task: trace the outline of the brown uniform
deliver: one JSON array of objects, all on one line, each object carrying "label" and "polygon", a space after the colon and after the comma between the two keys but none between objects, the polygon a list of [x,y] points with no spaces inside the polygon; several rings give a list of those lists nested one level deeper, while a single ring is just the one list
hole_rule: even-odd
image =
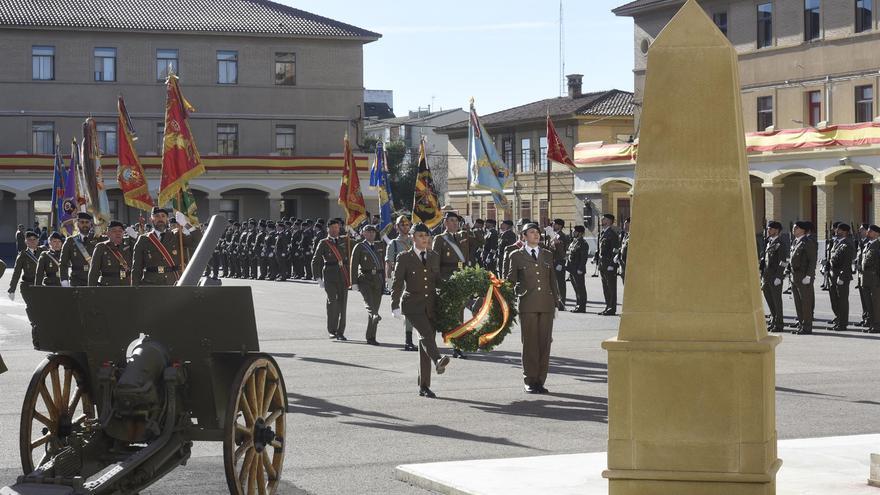
[{"label": "brown uniform", "polygon": [[440,256],[430,250],[423,251],[424,259],[413,248],[397,256],[392,285],[392,310],[399,309],[419,332],[419,353],[420,357],[418,383],[420,387],[430,387],[432,362],[436,365],[441,358],[436,342],[436,332],[433,323],[436,311],[436,289],[441,281],[440,268]]},{"label": "brown uniform", "polygon": [[343,336],[345,331],[348,290],[350,286],[349,259],[348,247],[350,239],[344,236],[334,238],[326,237],[317,243],[311,264],[312,272],[315,277],[323,279],[324,289],[327,295],[326,307],[327,317],[327,331],[332,336]]},{"label": "brown uniform", "polygon": [[112,241],[108,240],[96,246],[88,278],[89,286],[131,286],[131,269],[133,252],[130,246],[125,242],[118,246],[112,245]]},{"label": "brown uniform", "polygon": [[35,279],[35,284],[43,286],[60,286],[60,263],[61,251],[53,251],[49,250],[41,253],[38,262]]},{"label": "brown uniform", "polygon": [[84,236],[78,234],[68,237],[64,242],[61,250],[60,271],[60,277],[61,281],[65,281],[69,280],[71,286],[84,286],[88,285],[88,272],[90,268],[91,259],[96,245],[100,242],[106,241],[106,237]]},{"label": "brown uniform", "polygon": [[860,265],[861,269],[862,279],[861,286],[866,291],[869,304],[869,327],[867,331],[871,333],[880,333],[880,321],[878,321],[878,315],[880,315],[880,241],[875,240],[871,241],[869,240],[865,244]]},{"label": "brown uniform", "polygon": [[472,242],[468,233],[464,232],[452,233],[446,231],[442,234],[434,237],[432,246],[432,250],[439,255],[441,276],[443,281],[447,280],[458,270],[470,265],[471,256],[470,246]]},{"label": "brown uniform", "polygon": [[16,289],[16,284],[20,283],[20,291],[23,299],[26,305],[26,311],[30,320],[29,300],[31,287],[34,285],[36,278],[36,271],[41,250],[38,247],[34,252],[26,248],[17,254],[8,292],[13,294]]},{"label": "brown uniform", "polygon": [[[155,231],[140,235],[134,245],[132,264],[131,282],[132,286],[147,285],[158,285],[163,286],[174,285],[179,278],[181,257],[179,235],[169,229],[162,233]],[[196,247],[201,239],[201,231],[194,231],[190,236],[183,235],[184,249]],[[151,241],[150,236],[162,246],[170,259],[166,259],[164,252]]]},{"label": "brown uniform", "polygon": [[553,264],[553,254],[543,249],[535,248],[537,256],[533,256],[530,246],[526,246],[510,254],[506,279],[512,283],[518,296],[518,308],[523,346],[522,359],[524,383],[530,387],[543,387],[548,373],[554,314],[559,300],[556,274]]},{"label": "brown uniform", "polygon": [[568,247],[571,242],[571,238],[560,230],[555,237],[547,237],[543,247],[552,253],[558,291],[560,301],[564,304],[566,300],[567,291],[567,287],[565,274],[566,258]]},{"label": "brown uniform", "polygon": [[[789,269],[792,277],[792,290],[799,326],[797,333],[810,334],[812,330],[815,297],[814,290],[815,274],[818,252],[818,244],[811,235],[804,235],[792,244]],[[809,277],[808,283],[802,283]]]},{"label": "brown uniform", "polygon": [[375,341],[378,323],[381,319],[379,312],[384,286],[384,266],[383,259],[379,244],[384,245],[381,241],[372,243],[361,241],[355,245],[352,251],[350,272],[354,278],[352,282],[357,284],[364,301],[368,314],[368,322],[366,334],[366,340],[370,342]]}]

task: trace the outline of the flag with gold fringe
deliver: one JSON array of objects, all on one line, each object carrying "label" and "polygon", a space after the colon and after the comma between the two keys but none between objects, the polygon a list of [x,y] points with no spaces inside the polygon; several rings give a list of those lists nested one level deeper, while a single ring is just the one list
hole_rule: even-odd
[{"label": "flag with gold fringe", "polygon": [[118,121],[117,144],[118,156],[117,179],[122,191],[125,204],[144,211],[150,211],[154,204],[148,188],[148,184],[134,144],[136,136],[122,96],[119,96],[117,105],[118,109]]},{"label": "flag with gold fringe", "polygon": [[366,205],[361,191],[356,161],[353,155],[347,133],[344,139],[344,165],[340,188],[338,203],[344,210],[346,214],[346,225],[352,228],[359,226],[362,221],[366,218]]},{"label": "flag with gold fringe", "polygon": [[425,223],[428,227],[432,229],[439,225],[442,219],[442,214],[432,175],[428,167],[426,155],[424,139],[421,140],[419,151],[418,169],[416,181],[413,208],[413,222],[419,221]]},{"label": "flag with gold fringe", "polygon": [[189,112],[194,111],[193,107],[186,101],[180,90],[177,76],[170,73],[165,84],[167,88],[161,179],[157,203],[164,206],[181,191],[189,180],[204,173],[205,169],[198,151],[187,119]]}]

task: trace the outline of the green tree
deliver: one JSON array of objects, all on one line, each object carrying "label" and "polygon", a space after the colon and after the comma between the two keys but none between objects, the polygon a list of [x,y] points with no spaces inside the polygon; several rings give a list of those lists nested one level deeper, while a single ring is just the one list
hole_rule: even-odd
[{"label": "green tree", "polygon": [[406,145],[403,140],[397,139],[387,143],[385,147],[387,158],[387,165],[391,190],[394,201],[394,210],[411,209],[415,190],[416,170],[417,164],[410,163],[415,160],[403,161],[406,157],[407,151]]}]

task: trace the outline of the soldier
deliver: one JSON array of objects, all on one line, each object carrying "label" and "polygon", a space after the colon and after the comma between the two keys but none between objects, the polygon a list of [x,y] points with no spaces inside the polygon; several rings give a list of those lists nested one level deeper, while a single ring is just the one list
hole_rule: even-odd
[{"label": "soldier", "polygon": [[418,380],[420,396],[430,398],[437,397],[430,389],[431,381],[431,364],[434,364],[437,374],[443,374],[450,361],[448,356],[441,357],[436,344],[436,333],[433,322],[436,316],[436,290],[441,281],[440,274],[440,256],[430,249],[430,229],[422,222],[413,227],[413,247],[397,256],[392,279],[392,315],[398,319],[405,315],[419,333],[419,371]]},{"label": "soldier", "polygon": [[274,279],[277,281],[285,281],[289,276],[290,267],[289,258],[290,229],[291,221],[281,221],[276,224],[276,232],[274,249],[275,257],[275,263],[277,270]]},{"label": "soldier", "polygon": [[477,218],[479,219],[474,220],[474,226],[469,231],[471,240],[470,245],[471,252],[469,256],[473,266],[482,266],[482,252],[484,248],[486,235],[485,224],[484,220]]},{"label": "soldier", "polygon": [[250,278],[250,243],[255,233],[256,223],[254,219],[250,218],[242,227],[242,231],[239,237],[238,249],[240,269],[241,271],[240,278],[245,279]]},{"label": "soldier", "polygon": [[560,303],[559,309],[564,311],[567,292],[567,287],[565,273],[566,256],[569,242],[571,242],[570,237],[563,232],[565,224],[564,220],[556,218],[553,222],[552,226],[553,232],[552,236],[547,236],[544,247],[553,254],[555,275],[558,286],[558,291]]},{"label": "soldier", "polygon": [[315,275],[312,270],[312,266],[311,261],[314,254],[314,248],[316,236],[316,229],[311,219],[307,219],[303,227],[303,233],[300,244],[300,248],[302,255],[306,281],[307,280],[313,280]]},{"label": "soldier", "polygon": [[[224,249],[225,233],[221,235],[214,247],[211,258],[205,268],[204,277],[209,277],[215,280],[218,280],[219,275],[222,253]],[[188,259],[191,254],[192,253],[188,253]]]},{"label": "soldier", "polygon": [[31,288],[34,284],[36,280],[36,272],[38,264],[38,257],[42,254],[38,244],[39,235],[36,232],[28,231],[24,234],[25,242],[25,249],[18,253],[15,263],[8,291],[8,295],[11,300],[15,299],[16,284],[20,283],[20,288],[22,297],[26,305],[26,310],[29,320],[31,320],[31,316],[29,308],[29,301],[31,293]]},{"label": "soldier", "polygon": [[872,305],[869,292],[864,286],[863,281],[862,266],[862,262],[869,239],[868,237],[869,225],[865,223],[859,225],[858,234],[858,249],[857,258],[855,261],[855,265],[857,277],[857,282],[856,287],[859,291],[860,299],[862,307],[862,318],[858,326],[866,328],[870,326],[870,313]]},{"label": "soldier", "polygon": [[[465,232],[460,232],[460,223],[462,219],[454,211],[447,211],[444,218],[444,232],[433,239],[432,250],[440,256],[440,271],[441,281],[445,282],[456,272],[467,266],[471,266],[472,261],[468,258],[471,253],[469,235]],[[467,358],[459,348],[453,347],[453,358]]]},{"label": "soldier", "polygon": [[54,232],[49,236],[48,245],[49,247],[40,254],[35,277],[35,285],[42,286],[61,286],[59,272],[60,274],[60,265],[61,249],[63,244],[64,238],[59,232]]},{"label": "soldier", "polygon": [[21,253],[26,247],[26,239],[25,237],[26,231],[23,224],[18,224],[15,236],[16,242],[16,254]]},{"label": "soldier", "polygon": [[518,298],[518,308],[523,348],[522,353],[522,362],[525,393],[549,393],[544,386],[548,372],[553,324],[555,312],[559,305],[559,295],[553,256],[551,252],[540,247],[541,233],[538,224],[530,223],[524,226],[522,230],[525,240],[523,247],[511,253],[505,278],[513,285]]},{"label": "soldier", "polygon": [[132,247],[124,242],[124,224],[117,221],[111,221],[108,226],[108,240],[97,244],[95,249],[92,263],[88,276],[89,286],[131,286],[131,264],[133,253]]},{"label": "soldier", "polygon": [[761,289],[770,311],[771,316],[768,325],[768,332],[782,332],[784,324],[783,319],[782,287],[785,270],[788,264],[788,248],[783,243],[780,234],[783,227],[779,221],[769,221],[767,225],[767,240],[763,255],[763,262],[764,268],[761,274]]},{"label": "soldier", "polygon": [[96,237],[92,236],[93,218],[89,213],[79,212],[77,218],[77,226],[79,233],[67,238],[62,246],[60,271],[61,285],[66,287],[73,286],[88,286],[88,273],[93,252],[97,243],[106,240],[106,236]]},{"label": "soldier", "polygon": [[[406,252],[412,248],[412,238],[410,235],[411,223],[409,218],[405,215],[401,215],[396,218],[395,227],[397,234],[396,238],[387,246],[385,258],[385,263],[386,283],[390,289],[397,258],[402,253]],[[412,335],[413,326],[409,319],[405,319],[405,340],[404,351],[416,351],[417,349],[413,342]]]},{"label": "soldier", "polygon": [[870,314],[867,328],[862,332],[869,333],[880,333],[880,299],[880,242],[876,242],[880,235],[880,227],[872,224],[869,227],[866,234],[866,241],[861,263],[862,280],[861,284],[867,293],[868,298],[870,302]]},{"label": "soldier", "polygon": [[153,207],[151,218],[153,228],[152,232],[140,235],[135,243],[133,256],[131,282],[133,286],[148,285],[174,285],[179,278],[184,253],[180,252],[180,241],[182,235],[184,249],[196,247],[201,238],[201,233],[198,229],[183,235],[189,229],[184,225],[177,226],[184,231],[174,232],[169,229],[168,210],[158,207]]},{"label": "soldier", "polygon": [[791,275],[793,297],[797,312],[798,326],[792,333],[801,335],[812,334],[812,329],[814,306],[814,282],[818,250],[818,244],[810,234],[814,228],[812,222],[806,221],[796,221],[793,230],[794,241],[791,248],[789,271]]},{"label": "soldier", "polygon": [[835,232],[836,237],[829,261],[829,293],[831,300],[832,309],[835,315],[832,330],[847,331],[849,312],[849,285],[852,279],[852,267],[855,256],[855,248],[849,238],[851,227],[847,224],[842,222],[837,225]]},{"label": "soldier", "polygon": [[586,265],[589,259],[589,245],[584,236],[586,230],[583,225],[576,225],[574,228],[574,236],[568,247],[566,255],[566,267],[572,282],[573,287],[576,295],[576,307],[571,311],[574,313],[586,313],[587,294],[585,282]]},{"label": "soldier", "polygon": [[371,345],[379,345],[376,338],[378,324],[381,319],[379,312],[384,285],[384,266],[383,259],[377,249],[377,244],[385,244],[381,241],[375,242],[377,231],[375,225],[366,225],[362,231],[363,240],[355,245],[352,250],[350,272],[353,278],[352,290],[359,290],[363,298],[368,315],[368,320],[366,334],[366,342]]},{"label": "soldier", "polygon": [[304,232],[302,228],[303,222],[299,220],[295,220],[293,223],[293,228],[290,239],[290,251],[289,255],[291,259],[291,275],[294,280],[298,280],[305,277],[305,265],[308,264],[304,262],[302,247],[302,240]]},{"label": "soldier", "polygon": [[238,245],[240,234],[241,223],[236,221],[237,222],[233,222],[231,230],[227,235],[226,250],[226,258],[229,265],[229,270],[228,275],[224,273],[224,277],[228,276],[230,278],[238,278],[240,274],[240,268],[238,256]]},{"label": "soldier", "polygon": [[326,305],[327,317],[327,328],[331,338],[341,341],[348,340],[344,335],[346,323],[347,297],[349,288],[351,283],[349,269],[349,255],[347,243],[349,239],[340,236],[341,221],[337,219],[330,219],[328,226],[328,236],[318,241],[311,263],[312,271],[317,277],[319,287],[325,290],[327,297]]},{"label": "soldier", "polygon": [[264,255],[264,246],[266,235],[267,223],[265,219],[260,219],[258,225],[255,237],[252,241],[251,250],[252,257],[251,266],[252,278],[262,280],[266,278],[266,271],[264,267],[265,256]]},{"label": "soldier", "polygon": [[277,275],[277,268],[275,265],[275,245],[277,234],[276,222],[269,220],[267,223],[267,230],[266,230],[260,246],[261,266],[261,280],[274,280]]},{"label": "soldier", "polygon": [[619,268],[621,280],[623,283],[625,279],[626,263],[628,250],[628,246],[630,238],[630,218],[628,217],[624,220],[621,245],[617,259],[620,269]]},{"label": "soldier", "polygon": [[614,260],[617,253],[620,247],[620,243],[618,235],[613,226],[615,218],[613,214],[604,214],[601,221],[602,229],[598,239],[598,246],[597,253],[598,267],[600,271],[606,308],[597,314],[605,316],[611,316],[616,315],[617,303],[617,266]]},{"label": "soldier", "polygon": [[485,223],[486,227],[484,235],[483,247],[480,252],[480,256],[479,260],[482,267],[493,272],[497,270],[497,253],[499,241],[499,233],[497,229],[497,223],[495,219],[487,219]]},{"label": "soldier", "polygon": [[506,273],[505,256],[509,247],[518,242],[518,234],[513,231],[513,222],[510,220],[503,220],[500,227],[500,234],[496,254],[497,267],[495,271],[498,274],[502,274]]}]

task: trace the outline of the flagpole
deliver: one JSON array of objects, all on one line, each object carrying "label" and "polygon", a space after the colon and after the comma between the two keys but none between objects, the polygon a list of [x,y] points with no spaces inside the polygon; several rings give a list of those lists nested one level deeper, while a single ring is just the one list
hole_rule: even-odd
[{"label": "flagpole", "polygon": [[[183,235],[183,231],[184,225],[179,225],[178,232],[180,256],[180,262],[179,273],[182,273],[185,267],[184,252]],[[182,196],[181,191],[182,190],[178,189],[177,194],[177,203],[178,211],[180,211],[179,208],[182,207]]]}]

